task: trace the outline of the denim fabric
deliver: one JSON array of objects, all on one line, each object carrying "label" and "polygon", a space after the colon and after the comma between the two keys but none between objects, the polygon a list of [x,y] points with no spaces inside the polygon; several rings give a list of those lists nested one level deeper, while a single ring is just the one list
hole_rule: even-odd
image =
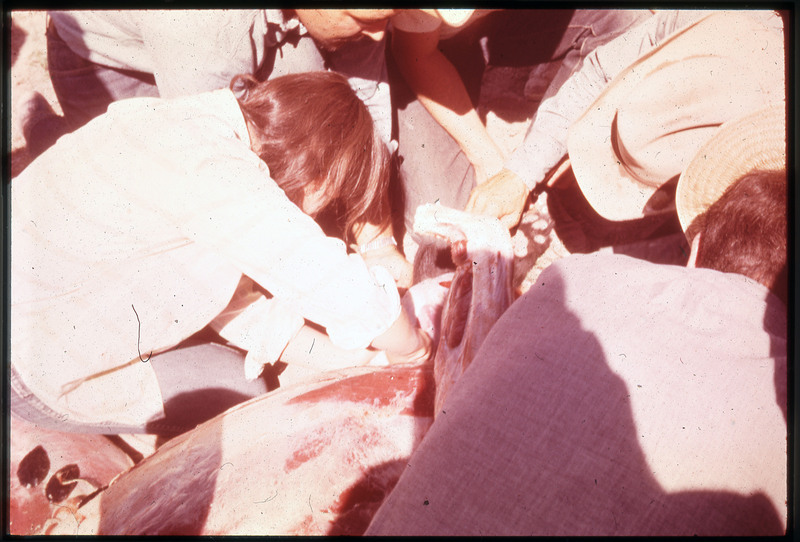
[{"label": "denim fabric", "polygon": [[[145,427],[120,424],[111,422],[103,423],[87,423],[69,420],[67,416],[58,413],[47,406],[35,395],[30,391],[20,378],[12,364],[9,370],[9,405],[10,413],[36,425],[44,429],[68,433],[117,434],[146,433]],[[179,427],[175,427],[165,423],[162,427],[154,428],[153,432],[176,433],[186,429]]]},{"label": "denim fabric", "polygon": [[243,365],[244,355],[238,351],[215,343],[205,343],[171,350],[148,359],[157,376],[164,403],[165,417],[140,426],[106,422],[88,423],[71,420],[47,406],[27,388],[14,368],[10,367],[9,405],[11,413],[43,428],[68,433],[122,434],[145,433],[174,435],[182,433],[240,403],[269,391],[265,378],[247,382],[244,377]]},{"label": "denim fabric", "polygon": [[153,75],[133,71],[110,68],[95,64],[77,55],[59,36],[52,22],[49,20],[46,32],[48,69],[55,93],[63,112],[63,116],[57,115],[51,110],[41,111],[29,120],[22,128],[31,157],[37,157],[50,147],[62,136],[78,129],[92,119],[106,112],[109,105],[115,100],[137,96],[159,96]]}]

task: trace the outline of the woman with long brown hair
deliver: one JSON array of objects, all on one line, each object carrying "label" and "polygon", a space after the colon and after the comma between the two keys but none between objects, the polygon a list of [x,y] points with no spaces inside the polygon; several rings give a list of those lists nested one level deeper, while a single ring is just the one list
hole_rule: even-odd
[{"label": "woman with long brown hair", "polygon": [[[261,369],[277,362],[306,364],[319,369],[368,363],[378,350],[384,350],[390,362],[418,361],[430,355],[430,338],[408,322],[392,278],[380,266],[369,269],[360,255],[348,253],[345,243],[365,220],[375,220],[388,183],[387,153],[374,132],[371,116],[341,75],[314,71],[260,82],[248,76],[235,77],[230,88],[176,99],[138,98],[112,103],[107,113],[60,140],[12,181],[11,402],[13,413],[55,430],[107,433],[180,433],[236,403],[268,390]],[[186,339],[210,327],[229,344],[187,344]],[[325,216],[338,236],[327,236],[315,220]]]}]

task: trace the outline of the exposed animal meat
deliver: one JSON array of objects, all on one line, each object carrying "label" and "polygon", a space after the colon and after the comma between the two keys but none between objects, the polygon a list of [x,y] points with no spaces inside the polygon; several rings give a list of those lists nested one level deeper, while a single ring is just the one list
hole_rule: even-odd
[{"label": "exposed animal meat", "polygon": [[433,383],[430,367],[401,365],[382,368],[361,367],[326,373],[311,381],[283,389],[242,404],[170,442],[121,477],[100,496],[80,510],[86,516],[85,532],[102,534],[174,535],[271,534],[357,534],[363,531],[386,493],[391,489],[405,466],[405,461],[431,423]]},{"label": "exposed animal meat", "polygon": [[445,397],[472,360],[494,324],[513,301],[512,279],[513,275],[513,249],[509,233],[495,217],[478,216],[433,204],[418,207],[415,217],[415,232],[443,238],[449,242],[453,261],[457,266],[443,310],[441,332],[436,353],[434,366],[436,386],[435,416],[441,412]]},{"label": "exposed animal meat", "polygon": [[[420,208],[417,218],[419,231],[449,240],[458,268],[455,273],[411,288],[403,303],[430,334],[441,338],[432,364],[353,368],[323,373],[308,381],[275,391],[237,406],[162,446],[157,452],[117,478],[109,487],[74,512],[69,534],[201,535],[362,534],[387,493],[394,487],[412,453],[428,429],[448,392],[471,360],[492,325],[512,301],[511,242],[507,231],[496,221],[437,206]],[[441,312],[441,330],[436,329]]]}]

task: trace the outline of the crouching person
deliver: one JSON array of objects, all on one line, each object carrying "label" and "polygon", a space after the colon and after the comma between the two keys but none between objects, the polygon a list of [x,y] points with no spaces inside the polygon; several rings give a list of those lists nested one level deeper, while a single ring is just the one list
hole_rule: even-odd
[{"label": "crouching person", "polygon": [[[109,111],[58,142],[11,182],[11,412],[44,427],[66,432],[179,434],[239,402],[268,391],[266,383],[258,377],[263,367],[278,360],[308,364],[320,369],[369,363],[379,349],[393,362],[420,361],[430,354],[430,338],[408,322],[392,279],[382,267],[368,268],[363,259],[345,248],[360,226],[376,216],[388,183],[388,158],[367,110],[342,76],[316,71],[260,82],[249,76],[237,76],[232,83],[248,88],[238,99],[228,88],[178,99],[136,98],[111,104]],[[176,349],[184,340],[209,327],[234,346],[207,343]]]},{"label": "crouching person", "polygon": [[366,535],[401,535],[678,536],[780,535],[787,529],[787,189],[784,111],[782,107],[760,111],[723,125],[692,160],[678,182],[675,206],[692,248],[689,266],[661,265],[616,254],[572,255],[549,266],[531,289],[505,312],[444,404],[443,410],[409,461],[397,485],[379,509]]}]

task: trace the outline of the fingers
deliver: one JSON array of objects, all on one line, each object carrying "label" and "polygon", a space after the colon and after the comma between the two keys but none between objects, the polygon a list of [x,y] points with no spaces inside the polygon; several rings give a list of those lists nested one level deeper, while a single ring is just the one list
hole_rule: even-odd
[{"label": "fingers", "polygon": [[475,214],[485,214],[499,217],[498,213],[502,213],[504,209],[499,203],[498,192],[502,192],[502,184],[497,181],[496,176],[485,183],[477,185],[472,191],[468,200],[465,210]]},{"label": "fingers", "polygon": [[478,185],[472,192],[466,206],[466,211],[477,214],[482,214],[497,217],[509,229],[513,228],[520,220],[528,195],[527,187],[518,176],[507,170],[503,170],[482,185]]},{"label": "fingers", "polygon": [[429,359],[433,352],[433,345],[431,337],[426,333],[421,330],[419,332],[422,345],[413,356],[412,362],[423,362]]},{"label": "fingers", "polygon": [[520,209],[520,212],[507,214],[501,217],[499,217],[502,225],[507,229],[510,230],[516,226],[520,221],[522,213]]},{"label": "fingers", "polygon": [[392,245],[368,251],[362,255],[368,266],[376,265],[380,265],[387,269],[394,279],[399,289],[406,289],[411,286],[413,275],[413,266],[403,255],[396,246]]},{"label": "fingers", "polygon": [[465,208],[465,211],[476,214],[484,214],[485,208],[485,199],[483,196],[483,185],[478,185],[472,191]]}]

